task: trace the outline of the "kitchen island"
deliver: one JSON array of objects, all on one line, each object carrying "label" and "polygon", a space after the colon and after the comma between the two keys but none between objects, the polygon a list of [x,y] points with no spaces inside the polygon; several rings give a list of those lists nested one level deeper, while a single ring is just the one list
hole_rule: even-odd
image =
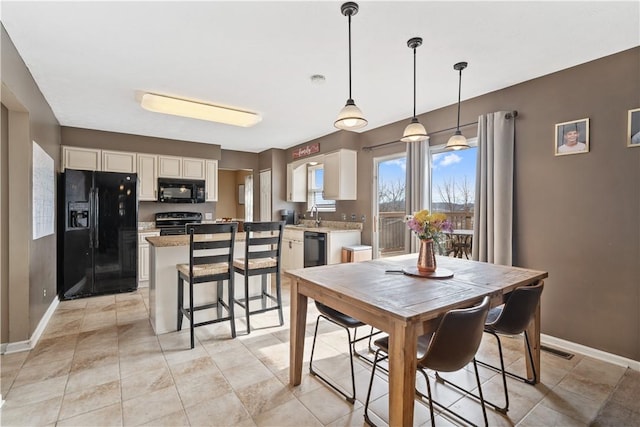
[{"label": "kitchen island", "polygon": [[[156,334],[163,334],[177,330],[177,275],[176,264],[189,263],[189,235],[169,235],[165,236],[146,237],[150,247],[149,286],[149,313],[152,326]],[[197,286],[194,296],[196,305],[202,302],[211,302],[217,300],[217,292],[215,284],[203,284]],[[237,233],[234,248],[234,258],[244,258],[246,233]],[[235,273],[235,290],[236,298],[242,298],[244,294],[244,276]],[[258,293],[262,285],[261,276],[252,276],[250,280],[250,293]],[[271,278],[267,277],[266,287],[270,286]],[[227,299],[226,293],[223,298]]]}]

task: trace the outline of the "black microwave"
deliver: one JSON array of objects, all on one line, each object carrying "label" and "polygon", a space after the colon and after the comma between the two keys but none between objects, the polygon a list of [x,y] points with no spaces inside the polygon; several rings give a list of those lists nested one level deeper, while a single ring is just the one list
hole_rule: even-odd
[{"label": "black microwave", "polygon": [[162,178],[158,178],[158,202],[169,203],[205,203],[205,180],[199,180],[175,179]]}]

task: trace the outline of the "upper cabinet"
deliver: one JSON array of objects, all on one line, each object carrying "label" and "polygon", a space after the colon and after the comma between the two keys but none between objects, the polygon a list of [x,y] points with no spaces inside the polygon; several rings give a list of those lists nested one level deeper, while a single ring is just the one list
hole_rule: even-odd
[{"label": "upper cabinet", "polygon": [[186,158],[174,156],[158,156],[159,168],[158,176],[165,178],[179,178],[203,180],[205,179],[205,159]]},{"label": "upper cabinet", "polygon": [[126,173],[135,173],[137,169],[136,160],[136,153],[115,151],[110,151],[102,150],[102,171]]},{"label": "upper cabinet", "polygon": [[205,170],[206,174],[205,179],[205,201],[218,201],[218,160],[205,160]]},{"label": "upper cabinet", "polygon": [[287,202],[306,202],[307,196],[307,170],[306,163],[297,166],[291,163],[287,165]]},{"label": "upper cabinet", "polygon": [[157,156],[150,154],[137,154],[137,165],[139,197],[140,201],[157,201]]},{"label": "upper cabinet", "polygon": [[324,182],[323,184],[324,198],[330,200],[357,200],[357,152],[352,150],[342,149],[335,152],[329,153],[324,156],[324,172],[323,176]]},{"label": "upper cabinet", "polygon": [[87,170],[101,170],[101,150],[76,147],[67,147],[62,147],[63,152],[62,159],[63,163],[62,166],[62,170],[68,169]]},{"label": "upper cabinet", "polygon": [[206,175],[205,168],[205,159],[186,158],[182,158],[182,178],[204,180]]}]

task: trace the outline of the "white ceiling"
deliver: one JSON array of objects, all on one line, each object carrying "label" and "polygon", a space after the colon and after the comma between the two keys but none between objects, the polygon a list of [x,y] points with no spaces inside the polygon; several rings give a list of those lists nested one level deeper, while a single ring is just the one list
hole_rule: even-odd
[{"label": "white ceiling", "polygon": [[[180,1],[41,2],[1,0],[0,18],[61,125],[215,144],[225,149],[258,152],[271,148],[286,148],[336,131],[332,124],[348,96],[347,18],[340,13],[341,1],[287,2],[207,1],[192,2]],[[640,2],[497,2],[359,1],[360,11],[352,19],[353,98],[370,122],[365,131],[412,116],[412,53],[405,43],[410,37],[421,36],[425,42],[417,51],[417,114],[457,102],[458,76],[452,65],[462,60],[470,62],[462,78],[462,99],[467,99],[640,45]],[[141,108],[137,99],[147,91],[255,111],[262,115],[262,122],[250,129],[148,112]],[[310,75],[321,74],[327,78],[323,85],[311,84]]]}]

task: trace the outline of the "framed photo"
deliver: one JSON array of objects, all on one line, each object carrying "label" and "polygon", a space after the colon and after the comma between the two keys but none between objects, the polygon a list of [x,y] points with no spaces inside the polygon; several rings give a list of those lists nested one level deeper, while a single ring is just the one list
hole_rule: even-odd
[{"label": "framed photo", "polygon": [[629,147],[640,147],[640,108],[628,110],[628,122],[627,145]]},{"label": "framed photo", "polygon": [[245,204],[245,185],[243,184],[239,184],[238,187],[238,204],[243,205]]},{"label": "framed photo", "polygon": [[561,123],[555,125],[555,137],[554,152],[556,156],[574,154],[585,153],[589,153],[589,119],[587,118]]}]

